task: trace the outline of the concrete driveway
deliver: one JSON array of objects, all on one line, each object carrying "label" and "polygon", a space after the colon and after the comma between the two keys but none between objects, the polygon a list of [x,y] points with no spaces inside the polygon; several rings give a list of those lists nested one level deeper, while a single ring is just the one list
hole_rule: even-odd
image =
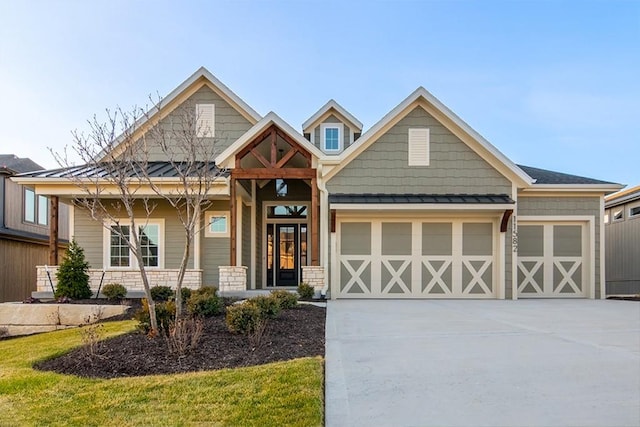
[{"label": "concrete driveway", "polygon": [[569,300],[470,301],[435,300],[341,300],[328,302],[326,337],[326,426],[640,426],[640,303],[627,301]]}]

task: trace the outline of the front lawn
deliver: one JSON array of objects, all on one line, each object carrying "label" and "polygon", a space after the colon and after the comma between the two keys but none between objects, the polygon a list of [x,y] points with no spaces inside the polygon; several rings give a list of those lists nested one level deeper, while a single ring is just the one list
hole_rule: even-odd
[{"label": "front lawn", "polygon": [[[126,425],[213,425],[274,426],[289,425],[310,426],[323,425],[323,361],[321,357],[306,358],[251,367],[194,373],[111,379],[90,379],[33,370],[32,366],[35,362],[62,354],[82,343],[77,328],[0,342],[0,425]],[[105,337],[121,334],[135,329],[135,321],[105,323]]]}]

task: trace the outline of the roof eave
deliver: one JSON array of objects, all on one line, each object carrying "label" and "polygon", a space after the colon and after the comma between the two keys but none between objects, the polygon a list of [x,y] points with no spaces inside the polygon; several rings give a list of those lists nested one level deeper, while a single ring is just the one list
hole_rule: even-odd
[{"label": "roof eave", "polygon": [[315,124],[318,119],[332,108],[353,124],[356,127],[361,131],[364,125],[348,111],[334,100],[330,98],[330,100],[308,119],[302,124],[303,131],[307,130],[311,126]]}]

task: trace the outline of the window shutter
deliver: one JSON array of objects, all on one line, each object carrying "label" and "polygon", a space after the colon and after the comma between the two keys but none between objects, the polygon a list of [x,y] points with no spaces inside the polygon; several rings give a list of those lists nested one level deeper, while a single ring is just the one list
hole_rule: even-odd
[{"label": "window shutter", "polygon": [[408,148],[408,166],[428,166],[430,160],[429,145],[430,137],[428,128],[420,128],[416,129],[409,129],[408,141],[409,139]]},{"label": "window shutter", "polygon": [[196,104],[196,133],[197,137],[213,137],[215,131],[214,127],[215,121],[215,104]]}]

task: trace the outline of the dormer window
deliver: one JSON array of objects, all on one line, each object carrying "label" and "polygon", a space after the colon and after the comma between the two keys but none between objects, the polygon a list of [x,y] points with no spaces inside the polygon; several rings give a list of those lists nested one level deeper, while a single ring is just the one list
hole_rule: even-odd
[{"label": "dormer window", "polygon": [[326,123],[321,125],[321,129],[322,145],[323,151],[328,152],[337,152],[342,150],[342,124],[334,123]]}]

